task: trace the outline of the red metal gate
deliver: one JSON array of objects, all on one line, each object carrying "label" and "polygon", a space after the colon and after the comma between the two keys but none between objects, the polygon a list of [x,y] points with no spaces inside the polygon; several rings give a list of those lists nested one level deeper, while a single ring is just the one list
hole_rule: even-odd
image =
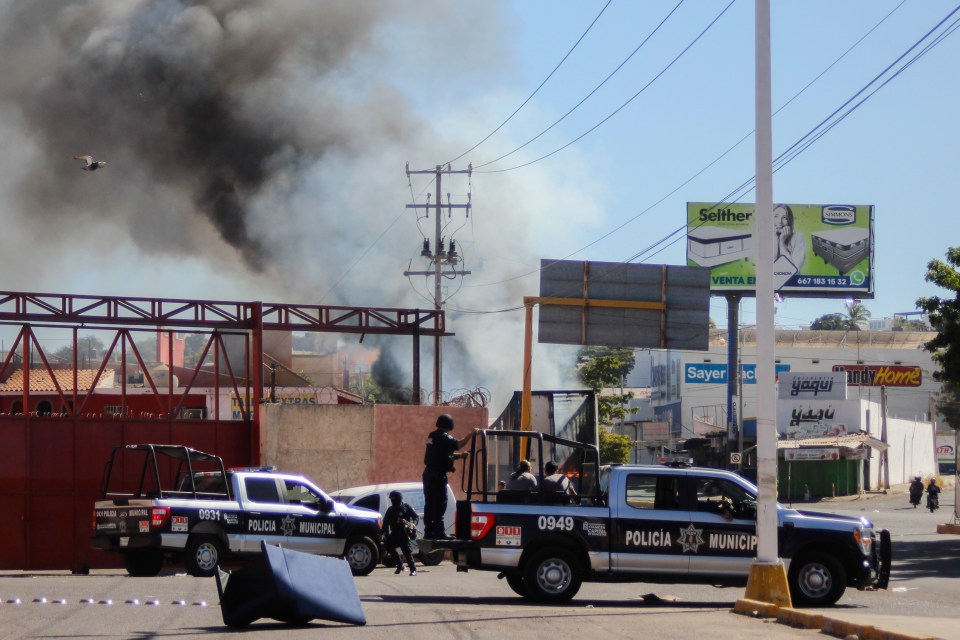
[{"label": "red metal gate", "polygon": [[169,421],[81,419],[54,417],[0,416],[0,450],[3,460],[0,470],[0,569],[68,569],[77,572],[92,568],[119,567],[120,557],[91,549],[93,503],[98,498],[104,465],[114,446],[135,443],[177,443],[221,455],[228,466],[250,465],[250,423],[241,421],[190,420]]},{"label": "red metal gate", "polygon": [[[258,410],[263,390],[263,331],[306,331],[413,336],[416,385],[419,389],[419,337],[446,335],[443,311],[185,300],[0,292],[0,325],[20,325],[13,347],[0,356],[0,384],[5,385],[18,374],[17,390],[0,397],[0,570],[73,569],[119,566],[119,558],[91,549],[93,503],[99,496],[103,466],[114,446],[139,443],[180,444],[222,456],[227,466],[255,465],[260,463]],[[78,331],[81,327],[112,332],[107,351],[94,363],[96,373],[85,389],[78,389]],[[175,330],[209,336],[194,368],[177,370],[187,384],[175,384],[172,344]],[[171,356],[166,359],[166,385],[154,380],[133,338],[135,332],[163,335]],[[71,361],[55,363],[37,337],[36,328],[72,330]],[[211,416],[194,419],[185,403],[200,378],[208,379],[215,399]],[[109,408],[96,404],[94,388],[107,371],[108,362],[119,369],[120,387]],[[240,411],[221,417],[219,401],[221,387],[232,393]],[[143,378],[139,395],[128,389],[128,367],[136,367]],[[226,336],[243,344],[230,356]],[[31,380],[43,379],[43,390],[36,390]]]}]

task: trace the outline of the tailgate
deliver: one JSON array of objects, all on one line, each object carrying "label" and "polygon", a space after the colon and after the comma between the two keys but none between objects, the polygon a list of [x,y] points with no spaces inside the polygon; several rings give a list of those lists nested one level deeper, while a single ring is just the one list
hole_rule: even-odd
[{"label": "tailgate", "polygon": [[96,502],[94,510],[94,534],[98,536],[126,536],[151,533],[151,519],[154,506],[154,500],[130,500],[120,504],[110,501]]}]

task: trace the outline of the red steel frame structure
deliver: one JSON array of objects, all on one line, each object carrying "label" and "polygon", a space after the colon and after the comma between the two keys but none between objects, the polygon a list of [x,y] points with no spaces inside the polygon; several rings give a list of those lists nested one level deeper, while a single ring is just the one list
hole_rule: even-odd
[{"label": "red steel frame structure", "polygon": [[[110,566],[117,561],[89,548],[90,507],[98,494],[102,465],[113,446],[143,442],[175,442],[219,453],[229,465],[255,465],[260,463],[258,406],[262,397],[263,331],[306,331],[409,336],[413,338],[414,402],[419,404],[419,337],[446,337],[444,311],[431,310],[124,297],[14,292],[0,292],[0,325],[20,325],[15,342],[0,365],[0,380],[6,378],[16,353],[22,353],[23,370],[22,415],[0,414],[0,512],[6,514],[0,523],[0,569],[83,569],[93,566]],[[131,336],[132,331],[209,333],[210,337],[186,386],[176,390],[168,383],[165,394],[152,378]],[[147,416],[90,416],[83,411],[114,352],[120,351],[121,406],[126,406],[128,349],[144,374],[144,382],[158,409]],[[181,407],[212,349],[215,395],[219,397],[221,361],[228,381],[241,404],[243,420],[223,420],[216,402],[212,421],[179,418]],[[58,382],[34,330],[41,327],[73,330],[73,386],[65,391]],[[78,330],[115,330],[113,340],[104,353],[90,391],[77,391]],[[30,367],[48,372],[62,407],[56,415],[30,414]],[[227,335],[244,338],[243,375],[235,375],[240,369],[230,362],[223,340]],[[167,338],[172,363],[172,338]],[[174,380],[170,364],[168,380]]]}]

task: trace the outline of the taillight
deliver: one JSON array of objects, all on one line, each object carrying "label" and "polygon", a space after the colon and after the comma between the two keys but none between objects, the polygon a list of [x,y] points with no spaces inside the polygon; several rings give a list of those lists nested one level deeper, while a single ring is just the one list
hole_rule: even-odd
[{"label": "taillight", "polygon": [[153,507],[151,510],[151,527],[156,528],[160,528],[166,523],[170,516],[170,507]]},{"label": "taillight", "polygon": [[93,529],[97,531],[97,512],[95,508],[93,511]]},{"label": "taillight", "polygon": [[471,515],[471,528],[470,533],[471,539],[478,540],[484,538],[494,525],[495,521],[494,514],[486,513],[476,513]]}]

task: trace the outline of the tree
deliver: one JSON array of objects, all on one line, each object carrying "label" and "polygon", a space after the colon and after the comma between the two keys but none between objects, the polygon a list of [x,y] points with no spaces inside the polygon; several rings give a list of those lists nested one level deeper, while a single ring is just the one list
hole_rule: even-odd
[{"label": "tree", "polygon": [[843,330],[847,329],[847,320],[842,314],[836,313],[822,315],[811,323],[811,330]]},{"label": "tree", "polygon": [[625,379],[635,366],[635,358],[633,349],[593,346],[580,348],[578,355],[578,379],[586,386],[598,394],[598,419],[601,424],[613,424],[615,420],[623,419],[630,411],[627,406],[634,395],[630,392],[619,394],[600,394],[601,390],[621,388]]},{"label": "tree", "polygon": [[811,329],[816,330],[860,330],[867,325],[871,312],[860,302],[854,302],[847,305],[846,314],[836,313],[826,314],[818,318],[811,323]]},{"label": "tree", "polygon": [[955,391],[960,389],[960,270],[960,247],[950,247],[946,253],[946,262],[934,259],[929,262],[925,280],[951,292],[951,298],[942,298],[938,296],[922,297],[917,300],[917,307],[928,314],[929,321],[937,335],[923,346],[932,354],[932,359],[940,368],[933,373],[934,379],[943,383],[946,394],[942,404],[949,411],[942,411],[953,428],[960,427],[956,410],[954,402],[956,395]]},{"label": "tree", "polygon": [[[98,366],[104,353],[105,346],[97,336],[90,334],[77,337],[77,343],[79,347],[78,353],[77,364],[78,368],[88,368],[94,360]],[[65,365],[72,366],[73,360],[73,347],[72,344],[60,348],[48,355],[53,363],[59,363]],[[91,357],[95,352],[95,356]]]},{"label": "tree", "polygon": [[864,326],[868,326],[868,324],[871,313],[861,302],[857,301],[852,303],[847,306],[847,328],[851,330],[861,330]]},{"label": "tree", "polygon": [[898,316],[894,315],[893,322],[892,331],[928,331],[928,326],[921,320],[906,319],[902,316]]},{"label": "tree", "polygon": [[628,462],[633,443],[628,436],[609,432],[606,428],[601,427],[599,431],[599,446],[600,460],[601,464],[609,464],[624,463]]}]

